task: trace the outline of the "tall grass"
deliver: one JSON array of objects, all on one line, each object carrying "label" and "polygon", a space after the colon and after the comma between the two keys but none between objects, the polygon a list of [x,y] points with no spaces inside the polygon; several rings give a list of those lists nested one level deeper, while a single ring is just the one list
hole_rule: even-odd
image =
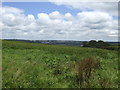
[{"label": "tall grass", "polygon": [[2,70],[3,76],[3,88],[117,88],[118,86],[118,53],[117,51],[113,51],[101,49],[87,48],[69,46],[49,45],[45,44],[29,43],[18,41],[3,41],[3,48],[2,52],[3,52],[2,60],[3,64],[3,72]]}]

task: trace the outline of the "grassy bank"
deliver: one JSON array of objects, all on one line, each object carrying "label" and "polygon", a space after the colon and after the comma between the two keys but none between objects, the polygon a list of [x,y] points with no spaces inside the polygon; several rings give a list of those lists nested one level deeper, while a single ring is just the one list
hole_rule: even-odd
[{"label": "grassy bank", "polygon": [[[118,53],[117,51],[113,51],[101,49],[91,48],[86,48],[74,46],[69,46],[49,45],[45,44],[29,43],[18,41],[3,41],[3,48],[2,53],[3,51],[2,60],[3,66],[2,70],[3,76],[3,88],[117,88],[118,86]],[[99,61],[99,66],[95,67],[94,63]],[[88,66],[85,64],[89,62],[90,60],[92,64]],[[87,72],[91,72],[89,76],[86,75]],[[82,75],[82,80],[81,78]]]}]

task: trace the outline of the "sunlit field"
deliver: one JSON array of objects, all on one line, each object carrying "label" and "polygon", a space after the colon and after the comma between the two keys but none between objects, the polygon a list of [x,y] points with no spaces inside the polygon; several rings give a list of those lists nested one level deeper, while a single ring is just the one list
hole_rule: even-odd
[{"label": "sunlit field", "polygon": [[72,46],[52,45],[34,43],[30,43],[19,41],[3,41],[2,60],[2,72],[3,84],[3,88],[118,88],[118,82],[119,84],[118,75],[118,52],[113,50],[109,50],[93,48],[86,48],[78,46]]}]

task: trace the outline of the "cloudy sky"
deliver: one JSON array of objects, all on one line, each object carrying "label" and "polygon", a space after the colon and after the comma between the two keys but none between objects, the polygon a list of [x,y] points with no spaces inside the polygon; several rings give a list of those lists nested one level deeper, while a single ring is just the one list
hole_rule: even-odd
[{"label": "cloudy sky", "polygon": [[64,0],[61,0],[61,2],[51,2],[51,0],[48,1],[50,2],[6,2],[2,3],[2,8],[0,8],[2,12],[2,16],[0,16],[0,26],[2,30],[2,38],[5,39],[22,39],[41,40],[77,40],[81,41],[86,40],[98,40],[113,41],[117,41],[118,37],[118,3],[112,2],[106,2],[108,3],[102,2],[97,3],[93,2],[64,2]]}]

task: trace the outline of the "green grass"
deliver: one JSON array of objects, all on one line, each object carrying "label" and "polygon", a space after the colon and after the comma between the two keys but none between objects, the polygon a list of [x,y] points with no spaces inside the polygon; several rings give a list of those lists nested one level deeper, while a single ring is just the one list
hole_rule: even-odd
[{"label": "green grass", "polygon": [[113,51],[101,49],[87,48],[71,46],[48,45],[46,44],[28,43],[20,41],[3,41],[2,59],[3,87],[4,88],[79,88],[79,86],[77,83],[76,79],[77,79],[75,71],[76,70],[73,66],[75,65],[83,59],[91,56],[92,57],[96,60],[100,60],[101,65],[101,69],[97,69],[92,72],[92,79],[91,77],[89,87],[86,82],[83,83],[81,87],[84,88],[117,88],[119,83],[118,78],[118,53],[117,51]]}]

